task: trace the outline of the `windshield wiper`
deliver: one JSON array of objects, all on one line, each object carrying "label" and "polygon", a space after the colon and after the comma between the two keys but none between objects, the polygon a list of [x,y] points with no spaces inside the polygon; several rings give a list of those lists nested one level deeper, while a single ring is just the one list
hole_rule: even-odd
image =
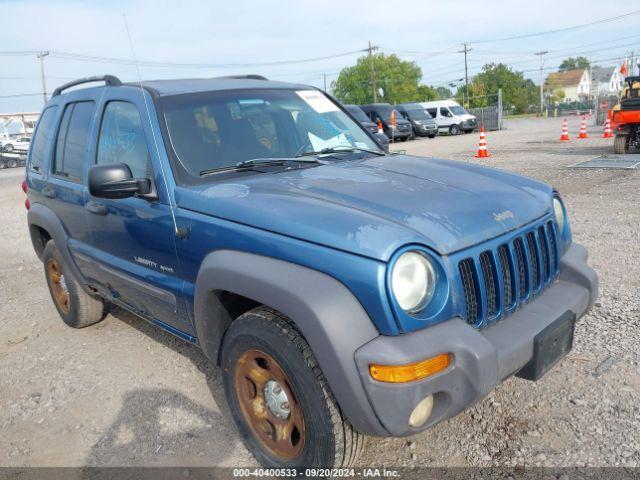
[{"label": "windshield wiper", "polygon": [[295,157],[315,156],[320,155],[340,153],[364,152],[374,154],[380,156],[386,155],[385,153],[377,151],[356,147],[351,146],[347,147],[332,147],[324,148],[318,151],[312,151],[300,153]]},{"label": "windshield wiper", "polygon": [[241,161],[234,165],[227,166],[204,170],[199,173],[200,176],[214,175],[215,174],[232,171],[243,171],[250,170],[258,166],[275,166],[284,165],[291,162],[298,163],[312,163],[325,164],[329,162],[316,159],[283,158],[256,158],[254,159],[249,159]]}]

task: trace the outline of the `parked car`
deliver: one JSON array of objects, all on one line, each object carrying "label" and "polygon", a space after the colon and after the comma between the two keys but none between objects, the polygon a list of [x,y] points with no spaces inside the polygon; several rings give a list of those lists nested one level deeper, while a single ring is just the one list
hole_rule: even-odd
[{"label": "parked car", "polygon": [[[539,181],[473,164],[398,154],[389,156],[328,94],[309,86],[268,81],[257,76],[193,80],[165,80],[126,84],[109,75],[71,82],[56,89],[43,110],[32,141],[24,185],[29,232],[55,307],[68,327],[85,328],[105,318],[108,305],[116,305],[201,348],[220,369],[229,410],[249,450],[264,466],[292,468],[349,466],[355,462],[364,445],[363,435],[402,436],[418,433],[463,411],[513,374],[536,381],[571,349],[575,322],[595,303],[598,282],[583,246],[573,243],[566,210],[557,190]],[[66,90],[99,79],[105,86]]]},{"label": "parked car", "polygon": [[426,136],[433,139],[438,133],[438,126],[436,122],[419,103],[404,103],[395,106],[396,110],[401,114],[403,118],[411,123],[413,132],[412,136]]},{"label": "parked car", "polygon": [[18,153],[25,153],[28,151],[30,144],[30,137],[16,137],[5,139],[0,139],[0,148],[2,152],[9,153],[15,152]]},{"label": "parked car", "polygon": [[454,100],[442,100],[440,101],[422,102],[420,103],[437,123],[439,130],[443,130],[447,131],[452,135],[457,135],[461,132],[469,133],[478,127],[476,117],[470,114]]},{"label": "parked car", "polygon": [[359,106],[351,104],[347,104],[343,106],[363,127],[373,134],[378,133],[378,127],[376,123],[372,122],[369,118]]},{"label": "parked car", "polygon": [[[404,141],[408,139],[412,133],[411,124],[406,120],[388,103],[378,103],[374,104],[359,106],[367,115],[372,122],[377,124],[379,120],[383,127],[383,131],[389,139]],[[393,114],[396,118],[396,125],[394,126],[391,121]]]}]

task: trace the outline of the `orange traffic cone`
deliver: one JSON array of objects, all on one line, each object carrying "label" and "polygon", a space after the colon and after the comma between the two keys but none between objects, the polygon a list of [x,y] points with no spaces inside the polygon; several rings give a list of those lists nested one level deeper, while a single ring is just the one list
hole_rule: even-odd
[{"label": "orange traffic cone", "polygon": [[605,125],[605,129],[604,131],[603,138],[610,138],[614,137],[613,133],[612,133],[610,121],[609,117],[607,117]]},{"label": "orange traffic cone", "polygon": [[384,133],[383,126],[382,127],[382,123],[383,122],[379,121],[377,122],[378,132],[379,133]]},{"label": "orange traffic cone", "polygon": [[560,139],[562,141],[568,141],[570,140],[568,132],[567,119],[565,118],[564,117],[562,129],[562,133]]},{"label": "orange traffic cone", "polygon": [[586,118],[587,117],[583,116],[579,133],[578,138],[582,139],[589,138],[587,137],[586,124]]},{"label": "orange traffic cone", "polygon": [[490,156],[490,155],[487,149],[485,134],[483,127],[481,127],[480,130],[480,137],[478,151],[476,156],[474,157],[479,158],[486,158]]}]

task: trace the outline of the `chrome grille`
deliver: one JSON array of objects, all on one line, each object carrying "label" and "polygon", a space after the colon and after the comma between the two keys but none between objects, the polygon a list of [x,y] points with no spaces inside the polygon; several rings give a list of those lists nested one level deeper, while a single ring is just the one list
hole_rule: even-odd
[{"label": "chrome grille", "polygon": [[458,263],[464,296],[466,321],[477,327],[482,327],[491,322],[500,320],[509,310],[516,308],[538,293],[558,275],[559,265],[559,253],[554,225],[551,221],[528,229],[516,236],[510,242],[500,244],[496,249],[485,249],[476,257],[465,258]]}]

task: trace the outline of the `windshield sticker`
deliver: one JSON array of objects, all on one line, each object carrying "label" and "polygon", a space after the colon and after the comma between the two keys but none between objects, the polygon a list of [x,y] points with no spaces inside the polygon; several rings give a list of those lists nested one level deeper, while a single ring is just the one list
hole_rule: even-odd
[{"label": "windshield sticker", "polygon": [[314,90],[304,90],[302,91],[296,91],[296,94],[302,98],[312,109],[319,113],[324,113],[334,111],[339,111],[338,107],[325,96],[321,92]]},{"label": "windshield sticker", "polygon": [[326,148],[345,147],[352,147],[346,136],[342,133],[334,137],[325,140],[309,132],[308,137],[314,151],[318,152]]}]

